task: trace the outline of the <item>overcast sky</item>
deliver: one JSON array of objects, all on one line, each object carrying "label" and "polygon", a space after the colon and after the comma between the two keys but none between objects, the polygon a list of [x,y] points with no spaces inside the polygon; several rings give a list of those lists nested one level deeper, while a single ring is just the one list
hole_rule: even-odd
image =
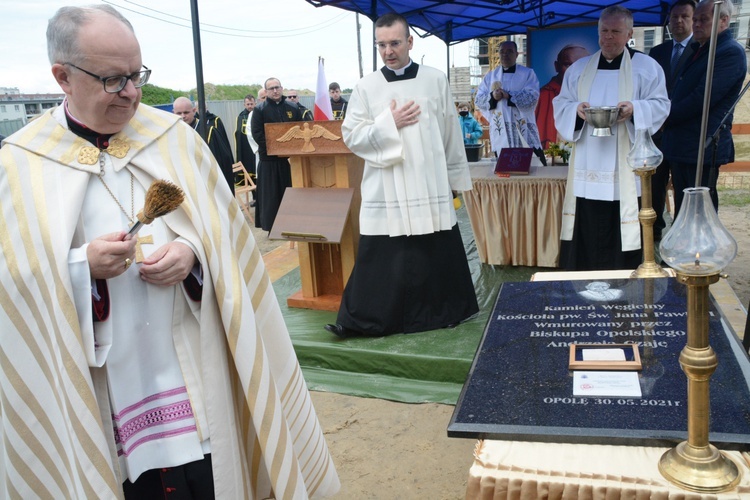
[{"label": "overcast sky", "polygon": [[[261,84],[270,76],[279,77],[284,87],[315,90],[318,56],[324,57],[327,81],[338,81],[342,88],[352,88],[359,78],[356,20],[353,13],[332,7],[315,8],[304,0],[199,0],[204,82],[218,84]],[[178,90],[190,90],[196,86],[190,7],[190,0],[161,0],[157,2],[141,0],[106,0],[130,20],[140,41],[144,64],[152,69],[151,84]],[[48,20],[61,5],[91,5],[95,0],[77,1],[20,0],[3,2],[3,28],[0,32],[0,44],[4,49],[0,62],[0,87],[17,87],[23,93],[61,92],[51,75],[47,58],[45,33]],[[446,71],[446,45],[436,37],[420,38],[416,35],[411,55],[414,60]],[[372,72],[372,21],[360,15],[364,75]],[[468,66],[468,47],[465,43],[450,47],[451,65]],[[378,56],[377,67],[383,66]]]}]

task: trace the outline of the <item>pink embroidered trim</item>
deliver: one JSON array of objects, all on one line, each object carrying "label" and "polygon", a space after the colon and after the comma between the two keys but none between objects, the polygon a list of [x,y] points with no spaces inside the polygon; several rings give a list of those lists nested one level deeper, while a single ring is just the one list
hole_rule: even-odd
[{"label": "pink embroidered trim", "polygon": [[123,447],[118,450],[118,456],[127,456],[135,450],[139,446],[147,442],[163,438],[171,437],[179,435],[191,433],[197,431],[196,425],[192,425],[165,432],[158,433],[151,435],[149,435],[135,441],[130,448],[126,449]]},{"label": "pink embroidered trim", "polygon": [[186,387],[178,387],[180,388],[173,389],[152,395],[124,409],[118,414],[113,414],[112,418],[117,421],[121,420],[126,414],[149,403],[159,399],[163,399],[180,394],[186,394],[187,390]]},{"label": "pink embroidered trim", "polygon": [[[114,427],[115,442],[118,447],[118,455],[128,455],[141,444],[155,440],[197,431],[194,421],[189,425],[177,428],[173,427],[176,423],[195,418],[188,398],[182,399],[157,406],[151,406],[147,409],[143,409],[144,406],[162,399],[172,399],[187,392],[185,386],[160,393],[152,395],[126,408],[118,414],[112,415]],[[126,416],[132,417],[123,422]]]}]

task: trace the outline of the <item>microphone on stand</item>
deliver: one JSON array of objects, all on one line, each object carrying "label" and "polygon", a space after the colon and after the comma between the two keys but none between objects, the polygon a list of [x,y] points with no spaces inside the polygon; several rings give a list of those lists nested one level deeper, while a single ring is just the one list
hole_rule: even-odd
[{"label": "microphone on stand", "polygon": [[713,134],[707,137],[704,146],[704,152],[713,145],[712,156],[709,173],[708,187],[715,186],[717,181],[718,173],[718,169],[716,166],[716,158],[719,139],[722,131],[727,128],[727,121],[741,99],[750,86],[750,82],[749,80],[740,93],[735,101],[725,114]]}]

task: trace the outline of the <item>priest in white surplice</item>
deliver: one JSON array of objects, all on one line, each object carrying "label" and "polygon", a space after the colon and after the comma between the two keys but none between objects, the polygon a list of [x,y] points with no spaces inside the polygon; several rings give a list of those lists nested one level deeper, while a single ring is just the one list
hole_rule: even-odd
[{"label": "priest in white surplice", "polygon": [[[0,153],[0,462],[0,498],[161,498],[202,499],[301,498],[334,494],[340,485],[269,279],[247,223],[205,141],[175,115],[140,104],[141,88],[150,78],[131,24],[112,7],[100,4],[89,7],[62,7],[49,22],[47,37],[52,74],[66,95],[62,106],[50,110],[8,138]],[[144,205],[145,192],[154,180],[167,180],[183,188],[186,200],[173,212],[143,227],[136,239],[125,239],[125,231]]]},{"label": "priest in white surplice", "polygon": [[458,226],[451,191],[470,190],[472,185],[461,131],[447,78],[439,70],[414,63],[409,55],[413,42],[406,19],[396,14],[384,14],[375,23],[376,45],[385,66],[360,80],[353,91],[342,127],[343,140],[350,150],[365,161],[361,185],[360,238],[356,262],[344,291],[336,323],[324,327],[338,337],[373,336],[418,332],[454,326],[479,311],[464,247]]},{"label": "priest in white surplice", "polygon": [[[603,10],[599,22],[599,52],[576,61],[566,72],[560,95],[553,100],[555,122],[561,138],[574,143],[563,210],[560,266],[569,270],[633,269],[642,261],[638,198],[640,194],[640,182],[626,161],[636,130],[647,129],[651,135],[658,130],[668,115],[670,105],[666,90],[664,74],[660,66],[651,58],[626,47],[632,35],[633,19],[629,10],[619,6],[612,6]],[[618,123],[612,127],[613,135],[608,137],[591,137],[592,126],[585,122],[584,109],[590,106],[616,106],[621,107]]]},{"label": "priest in white surplice", "polygon": [[476,91],[475,104],[489,123],[490,138],[492,150],[498,155],[503,148],[514,147],[532,147],[542,163],[546,164],[535,116],[535,111],[540,93],[539,81],[533,69],[516,64],[518,53],[516,43],[508,40],[499,46],[500,66],[486,74]]}]

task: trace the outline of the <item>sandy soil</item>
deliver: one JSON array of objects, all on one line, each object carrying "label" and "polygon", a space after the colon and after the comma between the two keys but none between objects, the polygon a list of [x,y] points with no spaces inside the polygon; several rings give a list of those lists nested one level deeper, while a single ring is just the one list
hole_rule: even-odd
[{"label": "sandy soil", "polygon": [[[446,429],[453,411],[453,406],[437,404],[404,404],[381,400],[360,398],[330,393],[313,392],[312,396],[342,483],[342,489],[335,499],[462,499],[464,495],[476,440],[447,438]],[[720,207],[720,219],[738,241],[739,255],[726,271],[729,282],[746,309],[750,300],[750,210],[746,207]]]},{"label": "sandy soil", "polygon": [[[334,499],[419,499],[442,500],[463,498],[469,469],[473,460],[474,440],[447,438],[446,429],[454,407],[441,404],[408,404],[322,392],[312,392],[312,398],[343,487]],[[253,228],[254,236],[263,255],[284,243],[268,240],[266,232]]]},{"label": "sandy soil", "polygon": [[476,440],[447,438],[446,429],[453,411],[453,406],[437,404],[406,404],[374,399],[360,398],[331,393],[313,392],[312,397],[343,487],[335,499],[427,499],[434,500],[463,498]]},{"label": "sandy soil", "polygon": [[[331,393],[313,392],[312,397],[343,486],[336,499],[425,499],[434,500],[463,498],[475,444],[474,440],[450,438],[446,437],[446,429],[453,411],[453,406],[437,404],[406,404],[374,399],[361,398]],[[738,241],[739,251],[737,258],[726,270],[729,282],[745,308],[750,304],[750,212],[747,206],[741,207],[721,205],[720,219]],[[738,106],[734,123],[750,123],[750,92]],[[282,244],[268,240],[265,232],[254,229],[254,234],[263,254]],[[750,136],[740,136],[737,140],[750,142]],[[747,158],[738,156],[737,161],[750,161],[750,153]]]},{"label": "sandy soil", "polygon": [[738,255],[725,271],[728,276],[728,281],[743,305],[747,309],[750,302],[750,207],[728,207],[722,206],[720,201],[719,217],[722,222],[738,242]]},{"label": "sandy soil", "polygon": [[[331,393],[313,392],[312,397],[343,486],[336,499],[425,499],[434,500],[463,498],[475,444],[475,440],[447,438],[446,429],[453,411],[453,406],[437,404],[406,404],[374,399],[361,398]],[[739,255],[727,270],[729,282],[746,309],[750,300],[750,210],[746,207],[721,206],[720,219],[738,241]],[[263,253],[277,247],[280,243],[268,240],[264,232],[256,230],[255,235]]]}]

